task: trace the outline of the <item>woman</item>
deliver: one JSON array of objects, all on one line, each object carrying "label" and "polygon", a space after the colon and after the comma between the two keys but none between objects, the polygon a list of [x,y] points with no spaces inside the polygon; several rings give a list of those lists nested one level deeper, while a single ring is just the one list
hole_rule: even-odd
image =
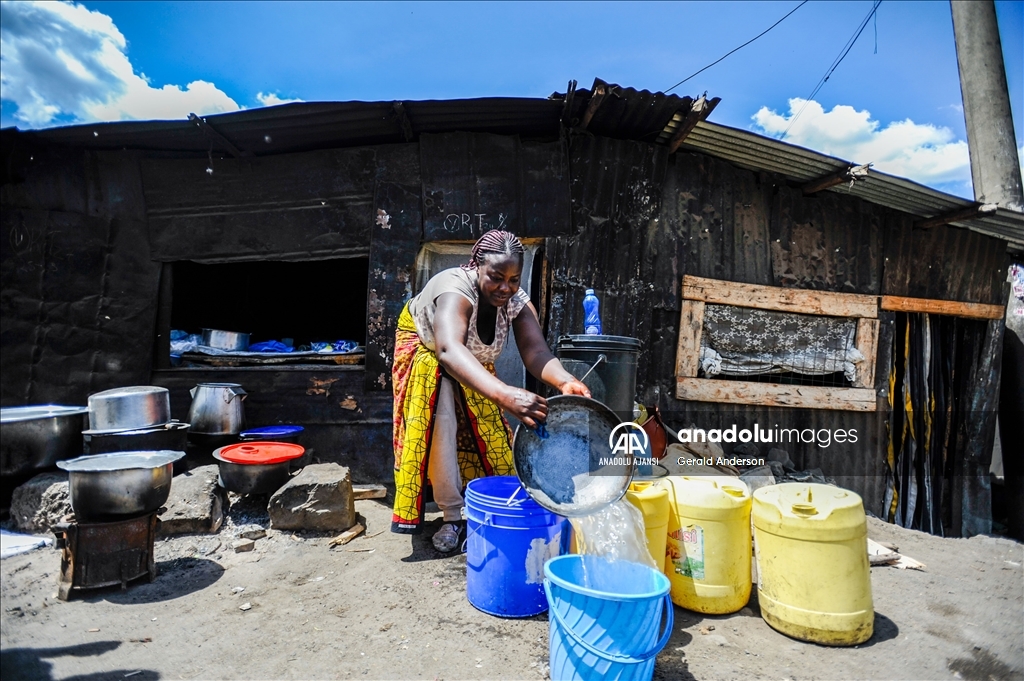
[{"label": "woman", "polygon": [[544,398],[523,389],[507,385],[495,376],[494,363],[503,349],[511,325],[523,363],[531,374],[564,394],[590,395],[588,389],[563,368],[546,345],[534,306],[520,286],[524,249],[519,239],[509,232],[494,230],[483,235],[474,245],[469,264],[439,272],[406,306],[399,318],[392,375],[394,390],[394,438],[396,497],[391,531],[416,534],[421,528],[426,486],[431,485],[434,499],[443,514],[443,524],[433,537],[434,547],[446,553],[458,547],[464,530],[462,490],[466,482],[481,476],[513,474],[510,428],[501,411],[506,410],[531,429],[545,422],[548,407]]}]

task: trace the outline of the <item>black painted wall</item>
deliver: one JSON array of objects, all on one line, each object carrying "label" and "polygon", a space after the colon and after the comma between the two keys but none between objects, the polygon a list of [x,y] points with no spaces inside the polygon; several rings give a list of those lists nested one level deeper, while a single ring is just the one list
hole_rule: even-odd
[{"label": "black painted wall", "polygon": [[[674,399],[674,375],[681,279],[686,274],[769,285],[872,294],[892,294],[986,303],[1004,303],[1005,242],[953,227],[914,230],[911,217],[834,191],[807,197],[777,176],[747,170],[705,155],[682,152],[669,156],[664,146],[579,134],[560,142],[526,143],[513,136],[450,133],[424,136],[416,143],[337,149],[246,159],[216,159],[210,174],[207,158],[147,158],[143,153],[7,147],[0,249],[0,363],[3,405],[55,402],[83,404],[88,394],[113,386],[154,382],[171,387],[174,413],[182,417],[188,405],[187,388],[203,380],[224,380],[225,372],[161,369],[153,374],[154,352],[166,353],[165,329],[157,328],[161,263],[192,261],[210,264],[257,260],[298,261],[355,256],[369,258],[366,312],[366,368],[228,372],[249,390],[250,423],[303,422],[311,425],[324,460],[358,462],[364,478],[388,479],[390,467],[390,365],[395,321],[409,295],[416,253],[424,240],[473,240],[485,226],[504,226],[525,236],[546,238],[547,334],[552,342],[560,333],[582,331],[582,291],[593,286],[602,298],[605,332],[643,340],[637,381],[642,400],[675,415],[677,428],[702,406]],[[793,452],[802,466],[828,465],[841,482],[878,479],[883,444],[876,438],[825,464],[811,451]],[[969,397],[982,411],[994,401],[1001,335],[994,324],[976,361],[977,392]],[[893,318],[883,313],[876,387],[884,416]],[[855,416],[839,412],[795,410],[800,427],[840,427]],[[755,413],[747,407],[714,405],[715,419],[738,419]],[[870,509],[877,509],[878,484],[860,483]],[[991,439],[992,425],[977,423],[978,449]]]}]

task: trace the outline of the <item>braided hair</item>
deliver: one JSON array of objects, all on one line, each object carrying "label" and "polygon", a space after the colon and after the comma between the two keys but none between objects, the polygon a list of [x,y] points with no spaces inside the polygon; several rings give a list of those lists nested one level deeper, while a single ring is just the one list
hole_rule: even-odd
[{"label": "braided hair", "polygon": [[525,251],[520,239],[510,232],[498,230],[490,230],[477,240],[472,249],[469,262],[460,266],[466,270],[473,270],[477,268],[482,258],[487,255],[496,254],[522,257]]}]

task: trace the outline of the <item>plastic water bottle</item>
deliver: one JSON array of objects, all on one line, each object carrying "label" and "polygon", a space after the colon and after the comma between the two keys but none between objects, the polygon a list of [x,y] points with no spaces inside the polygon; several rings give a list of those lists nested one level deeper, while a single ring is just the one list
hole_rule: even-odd
[{"label": "plastic water bottle", "polygon": [[593,289],[586,289],[583,304],[585,316],[584,325],[586,335],[602,335],[602,328],[599,310],[600,303]]}]

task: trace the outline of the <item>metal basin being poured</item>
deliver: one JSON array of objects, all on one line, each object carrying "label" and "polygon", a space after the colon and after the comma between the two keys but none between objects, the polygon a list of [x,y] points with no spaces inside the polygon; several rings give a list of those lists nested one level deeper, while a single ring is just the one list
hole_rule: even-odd
[{"label": "metal basin being poured", "polygon": [[520,425],[517,429],[512,443],[515,469],[524,489],[539,505],[556,514],[568,517],[586,516],[621,498],[625,494],[633,474],[632,458],[622,454],[613,455],[609,437],[621,421],[612,410],[596,400],[578,396],[557,396],[548,399],[547,438],[542,438],[533,430]]}]

